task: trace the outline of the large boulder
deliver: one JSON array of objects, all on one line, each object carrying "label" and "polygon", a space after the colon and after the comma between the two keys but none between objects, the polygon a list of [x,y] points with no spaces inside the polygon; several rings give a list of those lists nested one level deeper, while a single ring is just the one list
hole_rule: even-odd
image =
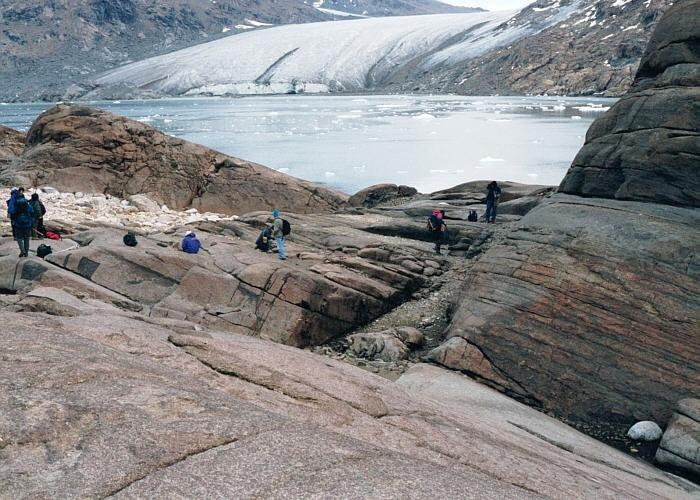
[{"label": "large boulder", "polygon": [[22,133],[13,129],[0,125],[0,166],[12,160],[22,152],[24,145],[25,135]]},{"label": "large boulder", "polygon": [[378,184],[366,188],[359,191],[348,199],[348,205],[355,207],[373,207],[379,204],[384,203],[398,199],[412,196],[418,194],[415,188],[403,185],[389,184]]},{"label": "large boulder", "polygon": [[587,134],[585,143],[560,186],[560,192],[580,195],[628,200],[638,200],[692,206],[700,206],[700,65],[700,0],[680,0],[661,19],[654,32],[641,62],[631,91],[617,102],[607,113],[592,124]]},{"label": "large boulder", "polygon": [[[700,321],[700,212],[694,208],[673,205],[697,205],[700,195],[697,165],[700,143],[697,120],[700,115],[697,81],[690,78],[674,80],[676,86],[661,86],[663,79],[688,66],[696,69],[700,18],[699,0],[677,1],[662,20],[638,75],[638,84],[631,94],[593,124],[588,140],[559,189],[588,197],[558,193],[543,201],[506,234],[497,234],[470,271],[447,333],[448,341],[429,354],[436,363],[474,374],[525,401],[586,425],[603,420],[625,428],[638,420],[668,421],[676,401],[694,394],[700,386],[700,339],[697,334]],[[621,197],[644,201],[621,201]]]},{"label": "large boulder", "polygon": [[148,125],[98,109],[75,105],[59,104],[40,115],[27,133],[27,145],[22,155],[0,173],[0,181],[9,184],[28,184],[50,185],[62,191],[75,191],[105,193],[125,198],[130,195],[144,194],[172,208],[194,207],[202,211],[237,214],[276,207],[282,210],[300,213],[327,211],[344,204],[345,196],[330,190],[247,161],[233,158],[200,145],[166,135]]},{"label": "large boulder", "polygon": [[663,436],[655,458],[658,463],[695,476],[700,479],[700,399],[688,398],[679,402]]}]

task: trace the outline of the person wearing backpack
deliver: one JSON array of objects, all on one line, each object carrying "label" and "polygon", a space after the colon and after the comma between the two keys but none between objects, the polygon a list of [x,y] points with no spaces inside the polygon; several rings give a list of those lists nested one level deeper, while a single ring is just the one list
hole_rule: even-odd
[{"label": "person wearing backpack", "polygon": [[[281,260],[286,260],[285,241],[286,234],[285,233],[285,222],[281,217],[280,209],[275,208],[272,212],[273,219],[272,235],[275,240],[278,251],[278,258]],[[287,227],[290,225],[287,222]],[[286,233],[289,234],[289,229]]]},{"label": "person wearing backpack", "polygon": [[495,223],[496,213],[498,203],[501,193],[501,189],[498,185],[496,181],[492,181],[487,187],[488,190],[486,200],[486,208],[485,217],[487,223]]},{"label": "person wearing backpack", "polygon": [[46,209],[42,202],[40,201],[38,193],[34,193],[31,197],[29,202],[35,215],[34,218],[34,224],[32,232],[32,238],[44,238],[45,234],[45,230],[43,220],[43,218],[46,213]]},{"label": "person wearing backpack", "polygon": [[28,257],[29,248],[33,225],[34,225],[34,213],[32,208],[23,195],[15,202],[11,216],[14,222],[15,232],[15,238],[20,249],[20,257]]},{"label": "person wearing backpack", "polygon": [[23,189],[14,187],[11,189],[10,198],[6,200],[7,208],[7,217],[11,220],[12,237],[16,238],[14,215],[13,215],[16,211],[16,203],[20,196],[23,197]]},{"label": "person wearing backpack", "polygon": [[185,234],[183,239],[181,243],[181,248],[183,252],[191,254],[197,254],[201,248],[201,244],[192,230],[188,230]]},{"label": "person wearing backpack", "polygon": [[467,220],[470,222],[477,222],[478,220],[478,215],[476,210],[471,209],[470,211],[469,209]]},{"label": "person wearing backpack", "polygon": [[444,212],[436,208],[428,218],[427,228],[431,233],[436,247],[434,247],[436,254],[441,255],[441,247],[443,240],[446,236],[447,228],[443,220],[444,216]]}]

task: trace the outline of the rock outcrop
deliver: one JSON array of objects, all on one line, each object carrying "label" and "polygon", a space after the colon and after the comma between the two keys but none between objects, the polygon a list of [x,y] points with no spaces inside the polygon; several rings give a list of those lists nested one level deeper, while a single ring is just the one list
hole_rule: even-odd
[{"label": "rock outcrop", "polygon": [[415,188],[403,185],[389,184],[379,184],[360,190],[348,199],[348,205],[355,207],[373,207],[381,203],[389,202],[401,198],[409,197],[418,193]]},{"label": "rock outcrop", "polygon": [[345,203],[345,196],[335,192],[250,162],[227,156],[200,145],[166,135],[145,124],[101,110],[81,106],[60,104],[41,114],[27,133],[26,146],[21,156],[6,167],[0,177],[7,184],[50,185],[62,191],[78,191],[109,194],[125,198],[130,195],[145,194],[172,208],[194,207],[202,211],[235,214],[274,208],[298,213],[325,212]]},{"label": "rock outcrop", "polygon": [[700,0],[681,0],[662,18],[652,36],[641,62],[632,90],[616,103],[607,113],[592,124],[586,136],[586,143],[577,156],[560,187],[561,192],[586,196],[645,201],[700,207],[700,84]]},{"label": "rock outcrop", "polygon": [[[208,330],[196,331],[191,323],[149,319],[114,310],[73,317],[0,311],[3,332],[0,403],[0,483],[5,497],[73,496],[131,498],[156,497],[271,497],[416,498],[437,496],[453,498],[618,497],[693,499],[698,488],[586,437],[560,423],[470,382],[456,374],[430,366],[398,385],[341,362],[255,338]],[[457,389],[461,397],[444,398],[448,405],[436,401],[444,392]]]},{"label": "rock outcrop", "polygon": [[[690,105],[689,97],[699,90],[689,84],[670,88],[649,86],[634,109],[624,107],[635,98],[626,98],[591,127],[595,131],[612,122],[633,121],[638,124],[679,124],[679,130],[660,129],[619,135],[609,140],[627,144],[618,154],[619,161],[635,161],[635,151],[648,151],[650,162],[613,180],[613,169],[602,175],[599,162],[584,163],[580,154],[559,190],[608,198],[582,197],[559,193],[543,201],[504,234],[496,234],[468,274],[465,289],[447,333],[449,340],[430,354],[433,360],[446,366],[472,373],[515,396],[577,422],[617,422],[625,429],[638,420],[668,421],[677,400],[695,395],[700,384],[700,339],[697,334],[700,321],[700,212],[694,207],[700,196],[696,163],[698,145],[696,104]],[[668,68],[663,79],[682,71],[696,57],[700,12],[698,0],[678,1],[662,20],[637,78],[640,86],[651,75],[646,68]],[[673,106],[644,106],[674,95],[680,96]],[[585,179],[585,190],[571,188],[575,179]],[[674,157],[654,156],[653,152],[675,150]],[[617,198],[636,198],[643,201],[623,201]]]},{"label": "rock outcrop", "polygon": [[687,398],[678,402],[673,415],[664,434],[655,458],[657,462],[663,465],[693,475],[700,480],[700,399]]},{"label": "rock outcrop", "polygon": [[22,133],[13,129],[0,125],[0,167],[4,164],[12,160],[22,152],[24,145],[25,135]]}]

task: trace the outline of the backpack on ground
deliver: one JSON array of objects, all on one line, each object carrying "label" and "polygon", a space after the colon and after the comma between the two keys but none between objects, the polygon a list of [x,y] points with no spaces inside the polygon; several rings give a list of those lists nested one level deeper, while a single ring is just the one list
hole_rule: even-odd
[{"label": "backpack on ground", "polygon": [[285,219],[282,219],[282,232],[284,236],[288,236],[291,232],[291,226],[289,222]]},{"label": "backpack on ground", "polygon": [[137,246],[137,241],[136,236],[133,232],[129,232],[123,237],[123,241],[126,246],[133,247]]},{"label": "backpack on ground", "polygon": [[60,234],[50,231],[45,231],[45,237],[52,240],[60,240],[62,239],[60,235]]},{"label": "backpack on ground", "polygon": [[45,258],[48,255],[52,253],[52,249],[51,246],[44,244],[40,244],[37,249],[36,251],[36,255],[41,258]]},{"label": "backpack on ground", "polygon": [[477,210],[469,210],[468,216],[467,220],[470,222],[477,222],[478,220],[478,215],[476,211]]}]

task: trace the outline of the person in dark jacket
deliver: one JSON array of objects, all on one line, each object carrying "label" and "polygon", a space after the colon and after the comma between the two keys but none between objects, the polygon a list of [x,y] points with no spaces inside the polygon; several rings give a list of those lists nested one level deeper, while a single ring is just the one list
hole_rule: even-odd
[{"label": "person in dark jacket", "polygon": [[428,218],[428,229],[431,233],[435,244],[435,251],[439,256],[441,253],[441,245],[446,236],[446,231],[447,229],[443,219],[444,217],[444,212],[436,208]]},{"label": "person in dark jacket", "polygon": [[34,211],[22,194],[15,202],[11,215],[15,230],[15,239],[17,240],[20,250],[20,257],[28,257],[29,248],[33,224],[34,226]]},{"label": "person in dark jacket", "polygon": [[278,251],[278,258],[281,260],[286,260],[285,239],[283,228],[284,226],[283,219],[282,221],[280,210],[276,208],[272,211],[273,220],[272,235],[275,240]]},{"label": "person in dark jacket", "polygon": [[493,223],[495,222],[497,206],[501,193],[501,189],[498,185],[496,181],[492,181],[487,187],[486,209],[485,216],[487,223]]},{"label": "person in dark jacket", "polygon": [[45,230],[43,220],[46,210],[37,193],[31,195],[29,203],[34,213],[34,225],[32,231],[32,238],[43,238],[45,235]]},{"label": "person in dark jacket", "polygon": [[201,243],[196,237],[195,233],[191,231],[187,231],[181,243],[181,247],[184,252],[191,254],[197,254],[201,247]]},{"label": "person in dark jacket", "polygon": [[16,203],[20,196],[23,192],[23,188],[15,188],[17,187],[11,189],[10,198],[6,200],[7,208],[7,215],[11,222],[12,235],[15,239],[16,235],[14,220],[13,215],[16,211]]}]

